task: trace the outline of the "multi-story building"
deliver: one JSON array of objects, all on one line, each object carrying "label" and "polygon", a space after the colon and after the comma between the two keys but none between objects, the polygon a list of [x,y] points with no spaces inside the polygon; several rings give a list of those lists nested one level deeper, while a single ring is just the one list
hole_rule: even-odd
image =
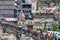
[{"label": "multi-story building", "polygon": [[26,1],[28,0],[19,0],[16,2],[22,2],[20,3],[19,3],[18,8],[18,12],[22,12],[20,11],[22,10],[24,14],[28,14],[31,13],[31,4]]},{"label": "multi-story building", "polygon": [[35,0],[18,0],[19,6],[18,4],[18,9],[19,13],[21,9],[22,10],[24,14],[36,13],[36,7],[37,1]]},{"label": "multi-story building", "polygon": [[32,11],[32,4],[31,0],[17,0],[18,7],[17,5],[18,9],[17,9],[19,14],[20,12],[21,14],[21,9],[22,11],[25,15],[26,19],[29,19],[29,14],[31,17]]},{"label": "multi-story building", "polygon": [[[15,6],[14,2],[15,4],[15,0],[0,0],[0,16],[1,16],[7,20],[7,21],[14,21],[15,20],[16,21],[15,17],[16,19],[16,13]],[[13,20],[11,20],[11,19],[12,19]]]}]

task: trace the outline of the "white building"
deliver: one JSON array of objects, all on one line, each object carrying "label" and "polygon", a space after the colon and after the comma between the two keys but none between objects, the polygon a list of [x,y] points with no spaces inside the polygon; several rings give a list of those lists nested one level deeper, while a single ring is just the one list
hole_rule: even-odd
[{"label": "white building", "polygon": [[37,3],[37,0],[32,0],[32,13],[36,13],[36,9],[37,5],[36,7]]}]

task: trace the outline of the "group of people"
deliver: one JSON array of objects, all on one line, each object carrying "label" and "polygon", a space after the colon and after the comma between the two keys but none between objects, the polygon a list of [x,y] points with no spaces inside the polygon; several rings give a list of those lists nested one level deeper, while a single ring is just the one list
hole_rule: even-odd
[{"label": "group of people", "polygon": [[44,32],[41,30],[40,29],[40,33],[36,33],[35,31],[33,38],[35,40],[59,40],[58,35],[58,33],[56,33]]},{"label": "group of people", "polygon": [[43,40],[58,40],[58,34],[56,33],[50,34],[52,33],[47,32],[46,33],[42,33],[40,34],[40,38]]}]

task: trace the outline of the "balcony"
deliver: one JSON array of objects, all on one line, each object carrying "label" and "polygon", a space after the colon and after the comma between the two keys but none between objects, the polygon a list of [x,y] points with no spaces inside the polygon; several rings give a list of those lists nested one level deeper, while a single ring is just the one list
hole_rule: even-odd
[{"label": "balcony", "polygon": [[15,7],[13,6],[0,6],[0,9],[15,9]]},{"label": "balcony", "polygon": [[1,15],[5,18],[14,18],[14,14],[0,14]]},{"label": "balcony", "polygon": [[14,5],[15,2],[13,1],[0,1],[0,5]]},{"label": "balcony", "polygon": [[14,0],[0,0],[1,1],[16,1]]},{"label": "balcony", "polygon": [[14,10],[0,10],[0,15],[4,17],[10,17],[8,18],[13,17],[14,17]]}]

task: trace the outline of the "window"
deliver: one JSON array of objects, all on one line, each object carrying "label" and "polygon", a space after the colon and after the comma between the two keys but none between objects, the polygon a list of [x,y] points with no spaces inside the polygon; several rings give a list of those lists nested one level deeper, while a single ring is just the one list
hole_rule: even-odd
[{"label": "window", "polygon": [[14,13],[17,13],[17,11],[18,10],[14,9]]},{"label": "window", "polygon": [[24,4],[23,3],[22,8],[31,8],[31,4]]},{"label": "window", "polygon": [[25,15],[25,19],[28,19],[28,15]]},{"label": "window", "polygon": [[28,11],[31,12],[31,10]]},{"label": "window", "polygon": [[23,10],[24,13],[31,13],[31,10]]},{"label": "window", "polygon": [[22,0],[22,3],[25,3],[25,0]]},{"label": "window", "polygon": [[28,10],[23,10],[24,13],[28,13]]},{"label": "window", "polygon": [[14,18],[18,17],[17,16],[17,14],[14,14]]},{"label": "window", "polygon": [[21,10],[18,10],[18,12],[21,12]]}]

